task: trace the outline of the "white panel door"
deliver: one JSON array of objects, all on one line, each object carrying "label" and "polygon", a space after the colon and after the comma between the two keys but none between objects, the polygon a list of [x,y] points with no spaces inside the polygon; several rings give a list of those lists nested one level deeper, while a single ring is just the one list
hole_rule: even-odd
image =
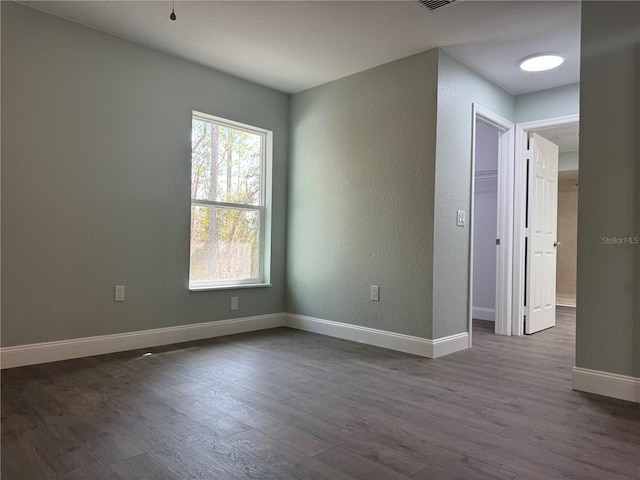
[{"label": "white panel door", "polygon": [[533,132],[529,142],[529,179],[528,218],[529,234],[527,248],[527,276],[526,303],[528,307],[528,313],[525,323],[525,333],[530,334],[550,327],[555,326],[557,222],[558,164],[558,146]]}]

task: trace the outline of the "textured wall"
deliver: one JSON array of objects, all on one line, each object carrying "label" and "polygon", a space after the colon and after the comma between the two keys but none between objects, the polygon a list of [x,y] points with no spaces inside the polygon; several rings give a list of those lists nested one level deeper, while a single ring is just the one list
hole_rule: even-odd
[{"label": "textured wall", "polygon": [[579,195],[576,366],[631,376],[640,377],[640,244],[608,243],[606,239],[640,236],[640,181],[639,129],[638,107],[640,100],[640,2],[582,2],[581,84],[580,181]]},{"label": "textured wall", "polygon": [[580,84],[578,83],[515,96],[515,123],[534,121],[579,113],[580,91]]},{"label": "textured wall", "polygon": [[[2,2],[2,311],[2,346],[132,331],[283,311],[284,305],[284,264],[288,111],[288,97],[283,94],[225,75],[11,2]],[[189,293],[190,135],[192,108],[274,131],[274,204],[272,274],[273,288]],[[113,285],[126,284],[128,297],[125,303],[113,303]],[[229,296],[240,296],[240,310],[229,312]]]},{"label": "textured wall", "polygon": [[471,193],[472,106],[474,102],[507,119],[512,119],[514,115],[514,97],[440,49],[438,67],[438,115],[434,217],[434,297],[433,301],[434,339],[468,331],[469,287],[469,254],[470,238],[469,223],[464,227],[456,227],[456,209],[470,211]]},{"label": "textured wall", "polygon": [[[434,169],[436,118],[437,55],[434,50],[386,64],[294,95],[291,109],[291,153],[289,193],[287,279],[289,312],[432,339],[431,309]],[[380,285],[380,302],[369,301],[369,286]]]},{"label": "textured wall", "polygon": [[[285,262],[289,273],[288,311],[434,339],[467,330],[469,229],[455,227],[455,210],[470,208],[471,105],[474,101],[507,118],[514,118],[517,105],[525,121],[546,104],[542,117],[557,116],[556,101],[542,103],[534,112],[528,107],[542,101],[533,94],[515,98],[442,51],[431,51],[394,62],[296,95],[291,104],[291,151],[296,159],[290,170],[288,219],[283,214],[287,204],[287,169],[288,97],[282,94],[8,2],[2,2],[2,118],[5,124],[2,139],[2,226],[5,232],[2,248],[3,346],[129,331],[280,311],[284,309]],[[272,288],[188,293],[189,133],[192,108],[270,129],[275,132]],[[542,94],[570,106],[575,87]],[[112,290],[115,283],[127,285],[127,302],[115,305]],[[369,285],[381,285],[381,302],[369,302]],[[233,313],[228,309],[230,295],[240,295],[240,311]],[[286,219],[291,230],[285,241]],[[436,119],[438,148],[436,168]]]}]

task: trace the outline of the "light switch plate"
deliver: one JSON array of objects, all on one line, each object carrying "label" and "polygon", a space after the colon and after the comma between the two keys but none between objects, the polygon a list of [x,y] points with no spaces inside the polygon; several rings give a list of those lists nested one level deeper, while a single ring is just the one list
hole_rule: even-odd
[{"label": "light switch plate", "polygon": [[457,210],[457,226],[464,226],[466,222],[466,214],[464,210]]},{"label": "light switch plate", "polygon": [[370,299],[373,301],[379,301],[379,286],[374,286],[371,286],[370,293]]},{"label": "light switch plate", "polygon": [[125,286],[115,286],[115,290],[114,299],[115,302],[124,302],[125,300]]}]

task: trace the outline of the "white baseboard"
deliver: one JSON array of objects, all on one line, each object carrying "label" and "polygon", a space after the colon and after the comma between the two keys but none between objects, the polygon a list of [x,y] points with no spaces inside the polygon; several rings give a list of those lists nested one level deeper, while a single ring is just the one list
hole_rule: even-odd
[{"label": "white baseboard", "polygon": [[429,341],[433,343],[433,356],[430,358],[437,358],[469,348],[469,337],[468,332],[463,332],[461,333]]},{"label": "white baseboard", "polygon": [[83,357],[157,346],[228,335],[284,326],[286,317],[284,313],[265,315],[210,322],[116,334],[16,346],[0,348],[0,365],[2,369]]},{"label": "white baseboard", "polygon": [[557,295],[556,298],[556,305],[559,306],[563,306],[576,307],[576,300],[575,296],[561,295]]},{"label": "white baseboard", "polygon": [[495,322],[496,313],[495,309],[491,309],[482,307],[473,307],[472,312],[473,318],[481,320],[491,321]]},{"label": "white baseboard", "polygon": [[64,340],[0,348],[0,368],[3,369],[90,356],[124,351],[216,337],[285,326],[376,346],[430,358],[435,358],[468,348],[468,332],[432,340],[347,324],[298,315],[279,313],[266,315],[155,329],[117,334]]},{"label": "white baseboard", "polygon": [[572,388],[575,390],[602,395],[614,398],[640,403],[640,378],[575,367],[572,372]]},{"label": "white baseboard", "polygon": [[375,329],[294,314],[287,314],[286,326],[293,328],[366,344],[403,352],[430,358],[435,358],[468,348],[468,332],[433,340]]}]

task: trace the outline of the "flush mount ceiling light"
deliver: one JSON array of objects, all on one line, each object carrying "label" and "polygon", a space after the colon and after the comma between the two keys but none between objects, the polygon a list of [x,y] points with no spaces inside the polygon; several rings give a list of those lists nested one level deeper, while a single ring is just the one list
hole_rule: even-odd
[{"label": "flush mount ceiling light", "polygon": [[527,57],[521,61],[520,68],[525,71],[532,72],[546,71],[557,67],[564,62],[564,58],[560,53],[552,52],[548,52],[546,53],[540,53]]}]

